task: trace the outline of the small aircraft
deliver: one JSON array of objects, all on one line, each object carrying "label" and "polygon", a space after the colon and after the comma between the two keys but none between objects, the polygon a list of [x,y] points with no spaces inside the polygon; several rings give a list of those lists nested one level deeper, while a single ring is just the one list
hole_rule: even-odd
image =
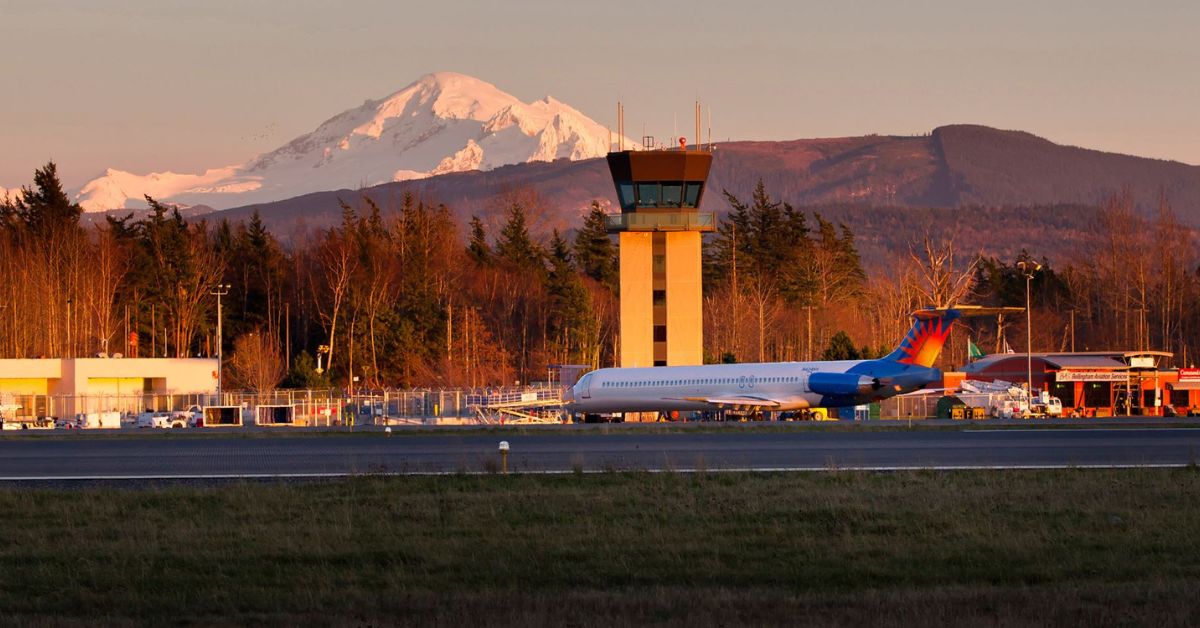
[{"label": "small aircraft", "polygon": [[914,325],[896,349],[883,358],[864,360],[760,363],[638,368],[606,368],[586,373],[566,394],[567,409],[576,413],[592,414],[632,412],[712,411],[730,410],[754,412],[799,410],[859,405],[911,392],[942,381],[942,372],[933,366],[949,334],[954,321],[964,316],[979,316],[1024,311],[1019,308],[985,308],[974,306],[958,306],[951,308],[920,310],[914,313]]}]

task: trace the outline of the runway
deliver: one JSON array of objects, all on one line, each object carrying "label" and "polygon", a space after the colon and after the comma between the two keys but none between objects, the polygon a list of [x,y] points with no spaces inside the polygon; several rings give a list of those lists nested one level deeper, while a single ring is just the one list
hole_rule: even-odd
[{"label": "runway", "polygon": [[555,432],[501,435],[462,431],[418,435],[350,434],[180,438],[18,438],[0,441],[0,481],[44,480],[316,477],[376,474],[490,473],[499,469],[498,441],[510,442],[509,470],[515,472],[555,472],[743,470],[924,469],[1184,466],[1200,460],[1200,428],[1141,428],[954,430],[802,431],[743,430],[710,432],[644,432],[627,428],[613,433],[565,428]]}]

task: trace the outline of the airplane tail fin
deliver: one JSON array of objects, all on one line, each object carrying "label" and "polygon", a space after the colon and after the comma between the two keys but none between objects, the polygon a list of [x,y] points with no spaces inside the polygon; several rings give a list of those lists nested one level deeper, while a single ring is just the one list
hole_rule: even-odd
[{"label": "airplane tail fin", "polygon": [[892,361],[926,367],[930,367],[934,364],[948,337],[954,321],[963,315],[956,309],[930,309],[914,312],[914,324],[899,346],[885,358]]},{"label": "airplane tail fin", "polygon": [[930,368],[936,360],[948,337],[954,321],[963,317],[987,316],[1022,313],[1024,308],[1004,307],[957,306],[952,308],[930,308],[913,312],[914,325],[896,349],[883,359]]}]

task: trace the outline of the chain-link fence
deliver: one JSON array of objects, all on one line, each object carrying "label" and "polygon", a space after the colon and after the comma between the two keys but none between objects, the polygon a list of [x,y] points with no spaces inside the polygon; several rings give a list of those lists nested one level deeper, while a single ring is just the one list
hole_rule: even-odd
[{"label": "chain-link fence", "polygon": [[283,426],[319,426],[459,423],[492,422],[500,411],[510,411],[510,419],[528,408],[531,415],[541,415],[561,407],[561,388],[541,385],[526,387],[467,388],[386,390],[319,390],[227,391],[223,393],[179,394],[149,393],[124,394],[62,395],[0,394],[0,417],[9,424],[52,424],[55,420],[76,418],[97,413],[118,414],[123,424],[133,424],[141,414],[191,411],[200,415],[207,408],[221,408],[208,413],[228,424],[230,417],[240,417],[242,425]]},{"label": "chain-link fence", "polygon": [[162,412],[183,411],[190,408],[214,405],[218,395],[201,393],[183,394],[149,393],[73,395],[51,394],[42,395],[6,393],[0,396],[0,416],[9,421],[30,421],[47,418],[70,418],[79,415],[102,413],[118,413],[123,416],[133,416],[145,412]]}]

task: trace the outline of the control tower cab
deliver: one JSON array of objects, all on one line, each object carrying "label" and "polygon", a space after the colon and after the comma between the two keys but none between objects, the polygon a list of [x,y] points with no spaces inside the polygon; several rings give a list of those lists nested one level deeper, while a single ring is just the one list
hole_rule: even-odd
[{"label": "control tower cab", "polygon": [[[620,366],[629,367],[698,365],[703,363],[701,234],[715,229],[715,213],[699,211],[712,161],[712,151],[687,148],[685,140],[676,148],[611,152],[607,157],[622,213],[609,215],[607,225],[609,233],[619,233],[620,301]],[[643,143],[653,146],[652,140]]]}]

